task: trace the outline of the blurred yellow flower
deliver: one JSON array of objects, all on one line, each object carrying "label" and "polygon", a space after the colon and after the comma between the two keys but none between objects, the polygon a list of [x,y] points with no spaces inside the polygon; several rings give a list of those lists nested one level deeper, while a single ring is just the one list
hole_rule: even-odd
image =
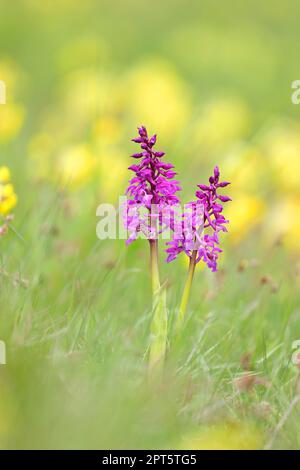
[{"label": "blurred yellow flower", "polygon": [[203,108],[200,118],[195,123],[192,135],[192,139],[196,144],[219,148],[219,147],[232,142],[244,136],[249,131],[250,115],[247,107],[244,102],[236,98],[223,98],[207,103]]},{"label": "blurred yellow flower", "polygon": [[191,102],[189,89],[184,81],[179,77],[177,73],[169,64],[159,60],[155,60],[145,62],[138,66],[130,72],[128,79],[124,81],[123,88],[124,98],[127,104],[126,109],[130,111],[136,123],[145,125],[151,129],[158,129],[160,135],[167,139],[174,137],[177,132],[181,131],[187,122],[191,112]]},{"label": "blurred yellow flower", "polygon": [[123,125],[121,121],[115,117],[111,115],[103,115],[96,120],[93,126],[93,136],[99,145],[104,145],[116,143],[120,138],[122,134],[123,129]]},{"label": "blurred yellow flower", "polygon": [[58,175],[61,180],[62,184],[69,188],[73,189],[85,183],[91,179],[95,166],[95,158],[94,156],[86,145],[82,144],[66,148],[62,153],[58,155],[56,168]]},{"label": "blurred yellow flower", "polygon": [[252,228],[261,222],[266,210],[264,201],[260,197],[239,193],[231,194],[233,200],[226,207],[224,215],[229,219],[230,223],[229,227],[230,235],[228,239],[234,242],[238,242],[245,237]]},{"label": "blurred yellow flower", "polygon": [[108,202],[116,200],[119,195],[124,194],[126,182],[130,177],[127,168],[128,159],[127,155],[122,153],[116,149],[111,149],[107,148],[102,150],[99,155],[100,188],[100,195]]},{"label": "blurred yellow flower", "polygon": [[0,167],[0,183],[5,183],[9,182],[11,176],[9,168],[5,166],[1,166],[3,167]]},{"label": "blurred yellow flower", "polygon": [[17,135],[23,123],[25,115],[25,111],[23,107],[19,105],[11,103],[11,104],[7,103],[1,107],[0,132],[0,141],[8,141]]},{"label": "blurred yellow flower", "polygon": [[16,206],[17,202],[17,197],[14,191],[13,185],[9,182],[10,180],[10,172],[8,168],[4,166],[5,167],[0,167],[0,214],[5,215],[9,214],[12,209]]},{"label": "blurred yellow flower", "polygon": [[226,423],[217,425],[203,426],[184,438],[180,448],[188,450],[250,450],[261,449],[263,442],[263,438],[260,431],[250,423]]},{"label": "blurred yellow flower", "polygon": [[288,197],[281,199],[279,203],[274,206],[267,221],[265,229],[267,238],[272,241],[275,241],[281,238],[284,245],[289,249],[299,252],[300,248],[300,220],[299,216],[300,212],[300,198],[298,197],[288,196]]},{"label": "blurred yellow flower", "polygon": [[243,190],[247,187],[247,191],[252,192],[256,191],[261,186],[263,178],[265,182],[265,174],[268,170],[268,160],[263,154],[260,148],[240,142],[239,144],[235,145],[227,155],[222,163],[222,172],[225,176],[225,179],[233,182],[234,188],[236,190]]},{"label": "blurred yellow flower", "polygon": [[265,136],[263,139],[263,144],[273,169],[273,174],[278,185],[278,189],[287,192],[291,193],[295,192],[300,193],[299,175],[300,173],[300,124],[293,122],[274,125]]}]

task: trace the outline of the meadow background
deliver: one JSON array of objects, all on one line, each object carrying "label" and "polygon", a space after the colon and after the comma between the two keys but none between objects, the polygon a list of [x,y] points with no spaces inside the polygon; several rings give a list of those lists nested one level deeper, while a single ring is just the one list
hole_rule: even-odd
[{"label": "meadow background", "polygon": [[[298,370],[292,360],[292,343],[300,338],[299,278],[300,274],[300,107],[291,103],[291,82],[299,78],[300,5],[296,0],[278,1],[152,0],[58,0],[0,0],[0,77],[7,85],[7,105],[0,105],[0,166],[8,165],[18,200],[13,224],[8,234],[0,239],[0,338],[7,343],[7,365],[0,365],[0,448],[242,448],[300,448]],[[136,127],[142,123],[158,135],[158,147],[167,153],[166,161],[173,161],[183,184],[182,200],[189,201],[198,183],[205,182],[215,164],[219,164],[224,179],[232,182],[226,213],[231,222],[229,234],[223,237],[224,254],[217,275],[198,266],[187,319],[181,341],[172,342],[172,328],[187,266],[184,258],[166,266],[161,245],[162,279],[167,283],[170,326],[170,347],[163,381],[154,385],[148,384],[146,366],[151,308],[147,243],[141,240],[126,248],[124,241],[96,240],[96,207],[103,202],[116,203],[125,190]]]}]

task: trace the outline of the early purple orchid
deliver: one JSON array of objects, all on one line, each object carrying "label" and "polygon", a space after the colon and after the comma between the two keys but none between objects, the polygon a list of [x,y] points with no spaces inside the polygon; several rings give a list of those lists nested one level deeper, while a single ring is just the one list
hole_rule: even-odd
[{"label": "early purple orchid", "polygon": [[167,342],[167,321],[166,298],[165,290],[160,284],[158,264],[158,234],[168,227],[168,219],[165,215],[171,208],[180,202],[176,194],[181,188],[178,181],[174,179],[176,175],[173,165],[162,161],[165,152],[154,150],[157,138],[156,134],[150,137],[145,127],[141,125],[138,129],[138,137],[134,138],[133,142],[140,144],[141,151],[132,155],[134,159],[140,160],[138,164],[133,164],[128,168],[136,174],[130,181],[126,193],[128,198],[126,204],[124,222],[129,235],[127,242],[129,244],[137,238],[139,231],[143,233],[149,241],[150,245],[151,275],[153,299],[153,317],[151,327],[151,333],[149,367],[151,371],[163,363]]},{"label": "early purple orchid", "polygon": [[203,260],[212,272],[216,272],[218,257],[222,251],[219,245],[219,232],[227,232],[226,226],[229,222],[223,215],[223,203],[230,201],[230,197],[218,194],[218,190],[231,184],[226,181],[220,182],[220,172],[217,165],[214,169],[214,174],[209,179],[209,185],[199,184],[199,190],[196,191],[196,200],[189,203],[185,206],[186,208],[177,224],[177,229],[179,224],[180,231],[175,229],[172,241],[167,242],[168,247],[166,251],[168,253],[167,262],[170,262],[177,258],[179,253],[184,252],[189,256],[190,262],[188,276],[184,290],[179,312],[177,327],[179,326],[183,319],[186,309],[195,270],[196,264]]},{"label": "early purple orchid", "polygon": [[187,281],[184,288],[177,321],[176,328],[180,327],[186,311],[196,264],[203,261],[213,273],[217,270],[217,264],[219,255],[222,251],[219,245],[219,233],[228,231],[226,227],[229,221],[223,215],[223,204],[232,199],[219,193],[219,190],[229,185],[228,181],[220,181],[220,172],[217,165],[214,169],[214,173],[209,179],[209,185],[199,184],[195,194],[196,199],[186,204],[183,213],[179,205],[180,201],[176,194],[181,188],[179,182],[175,179],[176,173],[172,164],[161,161],[165,153],[154,149],[157,139],[156,135],[149,137],[145,127],[138,127],[138,137],[131,140],[140,145],[141,151],[131,156],[140,161],[128,168],[136,174],[130,181],[126,192],[127,196],[124,218],[125,226],[128,232],[127,245],[136,240],[140,231],[149,240],[150,246],[151,272],[153,299],[153,318],[151,326],[150,359],[150,371],[156,363],[161,365],[166,352],[167,336],[167,318],[165,289],[160,285],[158,262],[158,235],[167,229],[172,231],[172,240],[167,243],[167,263],[175,260],[180,253],[184,252],[190,259]]},{"label": "early purple orchid", "polygon": [[[228,186],[230,182],[219,182],[220,173],[217,165],[214,169],[214,175],[209,178],[210,185],[198,184],[199,189],[195,194],[197,199],[187,204],[179,222],[182,226],[181,235],[178,236],[178,231],[174,230],[174,235],[172,241],[168,242],[169,248],[165,251],[168,253],[167,262],[171,262],[177,257],[179,253],[184,252],[191,258],[196,250],[195,259],[196,264],[202,259],[213,272],[217,271],[217,264],[218,256],[222,251],[219,247],[219,231],[227,232],[226,224],[229,222],[222,214],[223,208],[222,203],[232,200],[228,197],[217,193],[218,189]],[[207,229],[211,229],[211,233],[205,233]],[[191,224],[186,224],[189,219]]]},{"label": "early purple orchid", "polygon": [[129,235],[127,242],[128,245],[137,238],[139,232],[143,232],[149,240],[157,238],[158,233],[162,232],[164,228],[164,214],[169,207],[178,204],[179,200],[175,193],[181,189],[177,180],[173,180],[177,173],[173,170],[174,165],[162,161],[165,152],[154,150],[157,138],[156,134],[149,138],[145,126],[138,127],[139,136],[131,140],[141,145],[141,152],[132,154],[132,158],[140,159],[140,163],[132,165],[128,168],[136,174],[130,181],[126,193],[128,197],[125,215],[125,225]]}]

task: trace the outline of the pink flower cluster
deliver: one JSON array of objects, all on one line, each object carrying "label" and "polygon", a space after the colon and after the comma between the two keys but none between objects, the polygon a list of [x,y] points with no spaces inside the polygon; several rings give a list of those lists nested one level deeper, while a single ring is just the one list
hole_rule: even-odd
[{"label": "pink flower cluster", "polygon": [[173,169],[174,165],[162,161],[165,152],[154,150],[157,138],[155,134],[150,138],[145,127],[141,125],[138,129],[139,136],[131,140],[134,142],[140,144],[141,150],[139,153],[133,153],[132,158],[140,160],[139,164],[130,165],[129,170],[133,171],[135,175],[130,181],[126,193],[128,197],[125,213],[125,224],[129,233],[128,244],[136,239],[138,232],[141,231],[150,239],[155,238],[163,229],[166,209],[179,203],[179,199],[176,195],[177,191],[181,190],[178,180],[174,180],[176,173]]},{"label": "pink flower cluster", "polygon": [[[219,188],[223,188],[231,184],[225,181],[219,182],[220,174],[218,166],[214,167],[214,175],[209,178],[209,185],[198,184],[199,190],[195,191],[196,199],[185,206],[193,209],[191,214],[186,211],[182,213],[181,223],[183,227],[181,236],[177,236],[175,231],[172,241],[168,242],[169,247],[166,251],[168,254],[167,262],[173,261],[183,250],[190,258],[196,250],[196,262],[203,260],[214,273],[217,269],[217,264],[218,256],[222,251],[219,247],[219,231],[227,232],[226,224],[229,222],[222,214],[224,208],[222,204],[231,200],[228,196],[218,194]],[[186,218],[190,219],[191,223],[186,223]]]},{"label": "pink flower cluster", "polygon": [[128,197],[126,204],[125,217],[125,225],[129,234],[127,243],[130,243],[137,238],[138,232],[142,231],[148,239],[154,239],[167,228],[172,231],[172,240],[167,243],[167,262],[173,261],[181,252],[185,252],[190,258],[194,255],[196,262],[203,260],[214,273],[217,269],[218,256],[222,251],[219,246],[219,233],[227,231],[226,225],[229,221],[223,215],[223,204],[231,200],[228,196],[219,194],[219,190],[229,185],[227,181],[220,181],[220,172],[217,165],[214,169],[214,174],[209,179],[209,185],[199,184],[195,194],[196,199],[185,205],[185,210],[178,209],[180,201],[176,194],[181,188],[178,181],[174,179],[176,173],[172,164],[163,162],[164,152],[153,150],[157,140],[156,135],[149,137],[146,128],[143,126],[138,128],[139,136],[131,140],[140,145],[141,151],[132,155],[133,158],[140,160],[139,164],[132,165],[128,168],[136,174],[130,181],[126,193]]}]

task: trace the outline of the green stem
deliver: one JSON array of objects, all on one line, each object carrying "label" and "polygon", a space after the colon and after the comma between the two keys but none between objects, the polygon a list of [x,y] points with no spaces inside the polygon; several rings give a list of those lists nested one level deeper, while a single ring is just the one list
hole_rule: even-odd
[{"label": "green stem", "polygon": [[150,254],[151,276],[152,287],[153,305],[153,316],[151,326],[150,355],[149,353],[149,369],[152,374],[154,369],[157,371],[162,369],[163,364],[166,351],[167,341],[167,320],[166,297],[165,289],[160,286],[158,263],[158,245],[157,240],[150,240]]},{"label": "green stem", "polygon": [[152,288],[153,302],[154,302],[156,294],[160,289],[159,270],[158,265],[158,245],[157,240],[149,240],[150,248],[150,260],[151,278]]},{"label": "green stem", "polygon": [[184,288],[182,296],[178,315],[175,328],[176,328],[177,332],[182,326],[186,312],[188,302],[190,294],[192,284],[195,270],[197,253],[197,250],[194,250],[190,259],[188,274]]}]

